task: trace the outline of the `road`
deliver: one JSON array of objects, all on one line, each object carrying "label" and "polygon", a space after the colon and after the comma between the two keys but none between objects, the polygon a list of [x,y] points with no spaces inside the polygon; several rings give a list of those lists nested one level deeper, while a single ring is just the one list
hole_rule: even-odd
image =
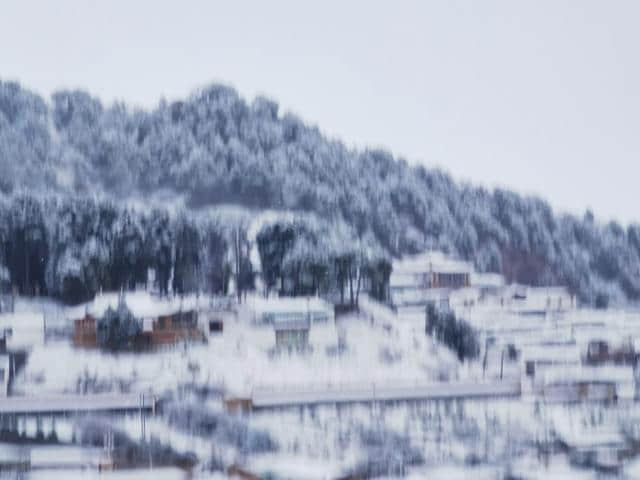
[{"label": "road", "polygon": [[100,412],[127,411],[154,410],[156,399],[150,395],[143,395],[139,393],[131,393],[129,394],[99,394],[87,395],[23,396],[6,397],[0,399],[0,415],[7,414],[59,414],[83,412]]},{"label": "road", "polygon": [[320,404],[349,403],[364,403],[382,401],[398,401],[452,399],[470,399],[500,397],[517,397],[521,395],[520,381],[496,381],[487,383],[469,382],[454,382],[422,384],[414,382],[401,382],[331,385],[318,385],[295,388],[279,387],[260,387],[254,388],[251,399],[253,408],[268,408]]}]

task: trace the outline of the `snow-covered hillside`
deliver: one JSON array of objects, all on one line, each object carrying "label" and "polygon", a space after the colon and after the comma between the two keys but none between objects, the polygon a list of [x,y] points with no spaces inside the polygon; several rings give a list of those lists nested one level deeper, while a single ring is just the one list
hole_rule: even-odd
[{"label": "snow-covered hillside", "polygon": [[[195,382],[199,385],[226,389],[230,394],[247,395],[255,385],[281,386],[396,381],[400,380],[419,381],[456,379],[459,363],[448,349],[434,344],[424,333],[423,324],[385,322],[373,314],[344,316],[334,323],[312,325],[310,332],[310,352],[302,354],[277,353],[275,349],[275,335],[272,327],[253,325],[252,297],[248,297],[235,320],[225,323],[223,334],[210,337],[207,344],[183,345],[143,354],[125,353],[115,354],[73,348],[68,340],[50,339],[44,346],[33,349],[24,369],[14,384],[14,390],[30,394],[53,392],[125,390],[169,389],[178,384]],[[104,309],[109,302],[105,300],[88,307],[81,306],[64,313],[72,318],[92,309]],[[52,361],[65,365],[65,369],[50,369]],[[136,302],[137,296],[129,296],[127,302]],[[191,300],[185,300],[183,305],[190,305]]]}]

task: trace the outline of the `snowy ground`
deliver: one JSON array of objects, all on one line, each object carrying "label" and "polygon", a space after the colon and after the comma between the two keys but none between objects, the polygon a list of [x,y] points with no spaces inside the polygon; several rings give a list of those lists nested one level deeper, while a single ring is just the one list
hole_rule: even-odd
[{"label": "snowy ground", "polygon": [[[607,427],[618,431],[626,425],[640,424],[640,407],[627,403],[607,407],[600,405],[540,405],[532,400],[498,400],[415,402],[371,406],[361,405],[301,407],[251,413],[243,420],[249,428],[267,432],[278,445],[277,451],[260,454],[245,454],[196,433],[177,430],[161,416],[147,422],[147,433],[183,453],[194,452],[203,463],[215,453],[229,464],[238,463],[256,472],[279,472],[283,478],[329,479],[384,459],[412,478],[454,479],[459,478],[501,478],[508,464],[523,478],[595,478],[591,472],[570,466],[563,455],[552,457],[544,464],[532,453],[534,444],[571,431],[590,432]],[[480,362],[461,365],[449,350],[437,344],[425,334],[422,314],[399,316],[364,296],[360,315],[345,316],[334,323],[312,325],[310,335],[311,350],[304,354],[276,354],[273,328],[254,326],[250,310],[251,298],[225,326],[222,335],[211,337],[207,344],[181,345],[148,353],[113,354],[74,348],[66,338],[49,337],[45,345],[35,347],[14,385],[14,391],[30,395],[71,392],[146,391],[177,393],[186,384],[223,390],[229,395],[250,395],[255,387],[275,389],[318,388],[327,385],[482,379]],[[577,343],[583,344],[590,335],[614,331],[618,336],[636,333],[637,313],[576,311],[563,319],[545,319],[546,333],[572,331]],[[536,319],[486,317],[479,320],[493,328],[526,327]],[[133,416],[113,420],[134,438],[140,435],[140,419]],[[35,471],[29,478],[94,478],[88,473],[66,474],[60,477]],[[119,472],[103,479],[148,478],[141,472]],[[50,319],[62,311],[53,301],[40,304]],[[181,470],[153,471],[156,478],[183,478]],[[410,456],[417,452],[422,459],[419,465],[403,465],[402,450]],[[57,427],[66,439],[70,434],[70,426],[62,421]],[[640,467],[631,461],[626,467],[630,479]],[[193,478],[224,478],[197,470]],[[220,398],[205,406],[221,413]],[[34,305],[18,302],[19,310],[28,311]],[[27,431],[35,432],[35,422],[28,422]],[[387,478],[396,478],[392,468]]]},{"label": "snowy ground", "polygon": [[[448,349],[433,344],[423,331],[410,324],[385,325],[377,322],[372,325],[370,318],[363,316],[345,317],[334,323],[312,325],[310,333],[311,352],[303,354],[276,354],[275,349],[275,335],[272,328],[254,326],[249,318],[241,313],[236,321],[225,324],[224,333],[210,338],[208,344],[181,345],[149,353],[123,353],[115,355],[94,350],[73,348],[69,340],[49,340],[45,345],[34,348],[23,371],[14,382],[14,391],[30,395],[53,393],[97,391],[141,391],[149,389],[161,393],[182,383],[195,382],[202,386],[223,387],[232,394],[242,395],[249,394],[254,386],[285,386],[396,381],[424,381],[448,378],[455,379],[458,372],[458,362]],[[338,338],[343,338],[344,352],[338,353]]]}]

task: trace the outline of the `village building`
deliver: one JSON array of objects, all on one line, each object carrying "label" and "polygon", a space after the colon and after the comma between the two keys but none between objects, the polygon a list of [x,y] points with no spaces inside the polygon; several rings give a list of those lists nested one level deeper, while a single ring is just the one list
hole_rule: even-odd
[{"label": "village building", "polygon": [[88,313],[83,317],[73,321],[74,324],[72,340],[74,345],[78,347],[94,348],[98,347],[97,332],[97,322],[95,317]]},{"label": "village building", "polygon": [[596,428],[574,428],[568,429],[555,428],[559,443],[566,449],[571,464],[584,468],[594,468],[600,472],[613,473],[618,473],[624,462],[633,451],[622,433],[614,429]]},{"label": "village building", "polygon": [[396,310],[415,307],[420,308],[434,302],[440,306],[448,305],[449,291],[469,287],[473,267],[470,263],[454,259],[441,252],[433,251],[413,256],[405,257],[393,262],[389,285],[391,304]]},{"label": "village building", "polygon": [[310,348],[312,330],[315,338],[319,339],[326,336],[335,337],[336,335],[334,311],[332,305],[318,297],[283,297],[267,299],[259,297],[254,297],[251,304],[254,326],[268,326],[273,329],[275,336],[275,346],[277,351],[304,351]]},{"label": "village building", "polygon": [[18,313],[8,313],[0,314],[0,339],[3,340],[6,351],[15,352],[19,352],[30,351],[32,348],[43,345],[45,341],[45,319],[44,314],[31,312],[20,312]]},{"label": "village building", "polygon": [[539,385],[544,378],[544,372],[554,367],[575,367],[581,365],[580,351],[576,345],[533,345],[522,347],[520,355],[523,375],[533,381],[534,385]]},{"label": "village building", "polygon": [[636,350],[636,343],[631,336],[624,336],[621,339],[619,335],[612,335],[613,338],[606,338],[607,335],[602,334],[589,340],[587,347],[585,358],[585,363],[589,365],[604,365],[608,364],[623,365],[636,365],[638,358],[638,354]]},{"label": "village building", "polygon": [[203,333],[206,338],[219,336],[223,334],[226,325],[230,325],[238,322],[240,316],[239,313],[240,308],[235,297],[231,296],[226,296],[222,297],[210,297],[206,303],[202,306],[198,305],[198,328]]},{"label": "village building", "polygon": [[143,344],[150,346],[172,345],[182,341],[194,341],[201,340],[203,336],[198,324],[198,312],[195,310],[178,311],[168,312],[157,317],[147,317],[143,318],[143,330],[142,332]]},{"label": "village building", "polygon": [[482,297],[480,289],[473,287],[466,287],[451,291],[449,294],[449,304],[452,309],[456,310],[467,309],[467,310],[475,307],[480,304]]},{"label": "village building", "polygon": [[566,287],[535,287],[515,284],[504,287],[499,295],[495,298],[499,303],[500,308],[514,314],[523,315],[537,315],[542,316],[550,314],[560,314],[576,309],[576,300]]},{"label": "village building", "polygon": [[255,296],[249,305],[253,312],[253,323],[259,325],[274,325],[275,323],[290,320],[308,320],[310,324],[325,323],[333,323],[335,319],[334,309],[332,305],[319,297],[313,296],[308,297],[280,297],[267,299]]},{"label": "village building", "polygon": [[126,295],[109,294],[97,296],[91,304],[84,305],[84,314],[80,315],[77,307],[67,314],[73,318],[74,329],[73,334],[73,345],[92,348],[100,345],[101,321],[109,310],[116,311],[122,302],[140,325],[141,333],[135,341],[137,347],[172,345],[182,341],[203,339],[203,334],[198,321],[198,304],[191,299],[165,299],[143,292],[137,292]]},{"label": "village building", "polygon": [[8,394],[9,383],[16,371],[16,365],[20,365],[32,349],[45,344],[45,319],[43,313],[21,312],[19,313],[6,313],[0,314],[0,388],[2,392],[0,396]]},{"label": "village building", "polygon": [[503,275],[496,273],[485,273],[471,272],[470,281],[471,286],[479,290],[481,298],[498,295],[505,287],[505,279]]},{"label": "village building", "polygon": [[633,369],[629,367],[574,367],[570,368],[564,367],[555,367],[547,369],[544,373],[540,388],[542,396],[546,402],[574,403],[581,402],[616,402],[621,399],[631,401],[635,399],[635,379]]}]

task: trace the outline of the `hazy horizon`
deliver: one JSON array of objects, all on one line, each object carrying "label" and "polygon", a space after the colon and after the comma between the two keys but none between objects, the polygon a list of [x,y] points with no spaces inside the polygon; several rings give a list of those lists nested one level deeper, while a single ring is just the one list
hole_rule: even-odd
[{"label": "hazy horizon", "polygon": [[390,5],[368,3],[301,6],[292,1],[261,5],[215,5],[209,2],[189,2],[178,10],[166,2],[112,3],[99,5],[67,0],[55,4],[8,1],[0,21],[0,42],[16,47],[0,50],[0,76],[48,97],[53,90],[82,88],[109,104],[117,99],[149,109],[162,97],[173,100],[209,83],[227,83],[249,100],[261,93],[279,102],[282,111],[291,111],[329,135],[357,148],[383,147],[411,163],[443,168],[457,180],[488,187],[503,186],[522,193],[540,195],[556,209],[581,215],[589,207],[603,221],[613,218],[624,223],[640,219],[635,207],[640,118],[640,70],[634,49],[640,37],[633,24],[640,6],[627,1],[605,6],[594,2],[553,2],[531,5],[497,2],[480,4],[406,2]]}]

